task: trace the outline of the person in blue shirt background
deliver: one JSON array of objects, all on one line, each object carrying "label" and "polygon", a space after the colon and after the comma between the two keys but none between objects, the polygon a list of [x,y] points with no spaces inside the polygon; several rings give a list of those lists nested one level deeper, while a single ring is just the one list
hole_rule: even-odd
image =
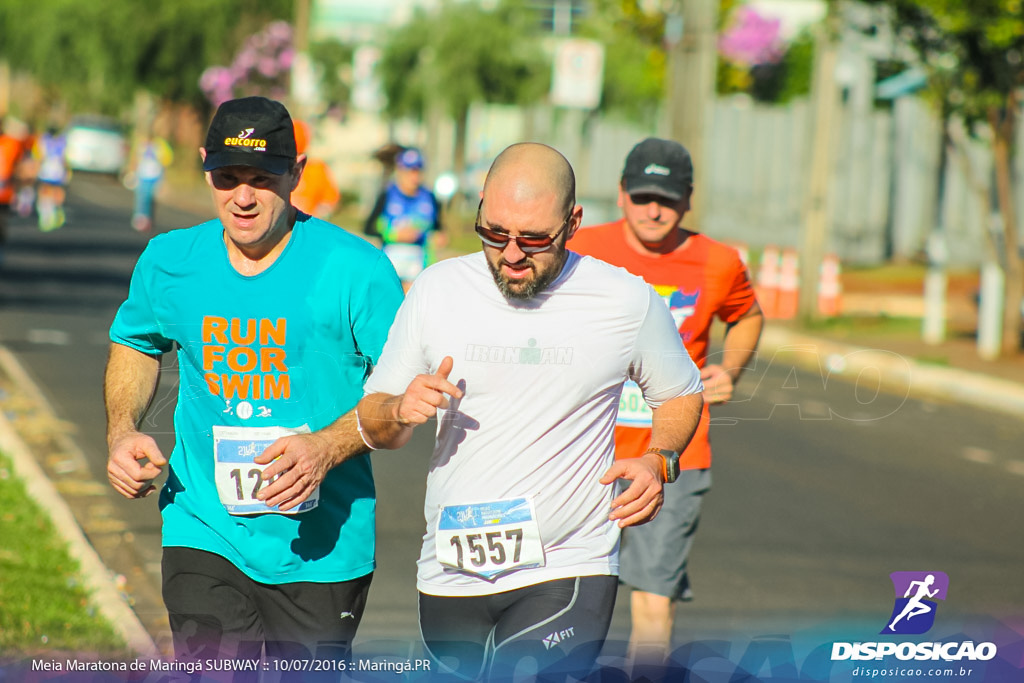
[{"label": "person in blue shirt background", "polygon": [[440,205],[434,194],[422,184],[424,161],[422,153],[415,147],[405,147],[396,155],[394,177],[379,195],[365,225],[364,233],[381,240],[384,252],[389,256],[406,289],[432,258],[430,251],[433,246],[443,246],[440,216]]},{"label": "person in blue shirt background", "polygon": [[167,142],[160,137],[149,135],[143,138],[138,146],[136,163],[134,169],[135,181],[133,214],[131,224],[134,229],[141,232],[149,231],[153,225],[156,194],[165,172],[173,158],[173,153]]},{"label": "person in blue shirt background", "polygon": [[55,126],[50,126],[37,141],[34,153],[40,161],[36,177],[37,182],[36,205],[40,230],[46,232],[60,228],[65,224],[64,204],[66,199],[66,188],[70,180],[70,173],[66,160],[67,137],[59,132]]}]

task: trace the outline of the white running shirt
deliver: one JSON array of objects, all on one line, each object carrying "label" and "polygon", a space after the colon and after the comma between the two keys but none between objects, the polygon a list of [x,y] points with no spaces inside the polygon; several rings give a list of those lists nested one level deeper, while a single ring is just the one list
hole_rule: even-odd
[{"label": "white running shirt", "polygon": [[[418,277],[398,313],[379,361],[365,387],[366,393],[402,394],[416,375],[435,372],[446,355],[455,361],[449,380],[463,389],[465,396],[438,414],[437,437],[428,475],[424,512],[427,524],[418,566],[418,591],[439,596],[488,595],[555,579],[586,575],[618,575],[619,528],[608,519],[616,487],[598,482],[614,460],[613,435],[621,390],[627,377],[637,381],[652,408],[676,397],[702,391],[700,375],[683,346],[668,309],[650,286],[623,269],[570,252],[562,273],[545,291],[528,301],[508,300],[497,289],[482,252],[433,264]],[[487,503],[524,499],[533,503],[524,544],[522,536],[494,515],[502,506]],[[441,534],[435,546],[435,531],[442,508],[449,508],[445,518],[484,526]],[[508,571],[515,554],[522,549],[521,562],[530,563],[530,536],[539,533],[541,561]],[[466,571],[453,568],[456,549]],[[439,563],[438,548],[448,555],[449,566]],[[493,573],[481,577],[476,564]]]}]

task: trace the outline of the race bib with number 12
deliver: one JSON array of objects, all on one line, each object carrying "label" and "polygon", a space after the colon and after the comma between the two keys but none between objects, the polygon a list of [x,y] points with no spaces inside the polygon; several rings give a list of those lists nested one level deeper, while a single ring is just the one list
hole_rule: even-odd
[{"label": "race bib with number 12", "polygon": [[265,513],[294,514],[314,509],[318,506],[319,485],[308,498],[296,507],[283,512],[257,499],[257,495],[261,487],[270,483],[262,480],[263,470],[271,465],[258,465],[253,460],[278,438],[301,433],[309,433],[308,425],[295,429],[288,429],[280,427],[232,427],[215,425],[213,429],[214,439],[214,476],[219,498],[228,513],[238,515]]}]

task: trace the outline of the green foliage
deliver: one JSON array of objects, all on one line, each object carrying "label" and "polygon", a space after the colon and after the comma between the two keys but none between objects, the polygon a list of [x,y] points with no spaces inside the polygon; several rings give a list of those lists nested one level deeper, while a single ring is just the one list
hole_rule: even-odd
[{"label": "green foliage", "polygon": [[[973,0],[969,3],[958,0],[885,0],[901,38],[913,46],[928,74],[933,91],[951,110],[962,114],[970,120],[982,118],[1007,106],[1015,90],[1024,84],[1024,13],[1021,0]],[[884,0],[870,0],[877,5]]]},{"label": "green foliage", "polygon": [[95,654],[119,655],[127,652],[124,645],[114,633],[112,627],[96,614],[79,579],[77,566],[47,516],[27,494],[23,484],[13,476],[9,460],[0,453],[0,536],[3,540],[0,550],[0,652],[7,654],[30,653],[50,650],[87,652]]},{"label": "green foliage", "polygon": [[387,101],[386,113],[393,118],[405,116],[422,117],[428,104],[438,104],[456,118],[463,116],[473,102],[525,104],[538,100],[547,91],[550,66],[541,49],[534,12],[525,10],[521,2],[506,0],[491,11],[476,3],[458,3],[446,0],[437,11],[418,10],[410,22],[389,32],[382,49],[382,57],[378,67]]},{"label": "green foliage", "polygon": [[[599,41],[606,45],[605,70],[601,110],[644,123],[652,123],[664,98],[667,69],[667,57],[664,39],[668,13],[662,9],[650,9],[651,5],[640,0],[593,0],[580,34]],[[809,92],[813,57],[813,45],[807,37],[802,37],[792,45],[780,64],[765,68],[752,69],[719,59],[716,76],[716,91],[723,94],[745,92],[762,101],[784,102]],[[731,19],[733,11],[744,3],[740,0],[720,0],[718,18],[720,33]]]},{"label": "green foliage", "polygon": [[581,36],[597,40],[605,46],[604,74],[601,110],[633,120],[650,123],[656,115],[664,96],[667,58],[663,43],[665,16],[663,12],[645,12],[637,0],[595,0],[581,27]]},{"label": "green foliage", "polygon": [[716,77],[716,93],[721,94],[728,94],[745,93],[749,91],[753,80],[750,69],[745,66],[736,64],[724,59],[720,59],[717,64]]},{"label": "green foliage", "polygon": [[141,88],[158,94],[165,99],[202,105],[203,99],[198,86],[199,76],[208,65],[226,62],[245,38],[273,19],[291,17],[292,0],[265,0],[257,4],[235,0],[178,0],[154,3],[141,0],[106,0],[100,3],[77,0],[0,0],[0,58],[7,60],[15,70],[30,73],[47,92],[52,103],[63,103],[72,111],[90,110],[119,116],[130,107],[135,92]]},{"label": "green foliage", "polygon": [[386,113],[393,118],[409,117],[418,119],[423,117],[426,107],[429,77],[426,64],[429,60],[431,53],[424,42],[432,20],[423,10],[417,10],[411,21],[391,32],[384,47],[376,69],[381,79],[381,86],[386,98]]},{"label": "green foliage", "polygon": [[354,53],[354,49],[350,46],[335,40],[327,40],[314,43],[309,48],[310,57],[314,63],[318,64],[321,72],[320,82],[321,92],[324,100],[330,103],[347,103],[350,97],[351,89],[351,65]]},{"label": "green foliage", "polygon": [[814,40],[810,33],[805,31],[801,33],[791,42],[787,51],[779,65],[780,74],[770,96],[762,99],[779,103],[785,103],[797,98],[809,95],[813,78],[814,60]]}]

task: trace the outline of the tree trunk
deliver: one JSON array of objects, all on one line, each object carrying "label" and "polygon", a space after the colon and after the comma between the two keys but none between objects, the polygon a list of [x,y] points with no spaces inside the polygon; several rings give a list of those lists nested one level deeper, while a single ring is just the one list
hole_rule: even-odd
[{"label": "tree trunk", "polygon": [[453,161],[454,171],[460,179],[466,170],[466,140],[468,133],[468,125],[469,107],[461,107],[455,117]]},{"label": "tree trunk", "polygon": [[[691,154],[694,167],[698,178],[710,176],[710,168],[706,118],[709,103],[714,101],[717,63],[717,30],[719,2],[707,0],[683,0],[672,4],[671,12],[679,22],[683,33],[668,41],[668,45],[665,104],[666,108],[668,137],[683,144]],[[691,207],[687,214],[686,226],[694,230],[704,230],[703,219],[707,210],[706,182],[697,182],[694,186]]]},{"label": "tree trunk", "polygon": [[1011,96],[1004,117],[994,110],[990,111],[989,119],[994,133],[993,151],[998,201],[1003,228],[1004,266],[1005,275],[1002,349],[1003,355],[1014,355],[1020,352],[1021,346],[1022,319],[1021,305],[1024,298],[1024,267],[1021,259],[1015,202],[1013,194],[1011,162],[1011,144],[1015,130],[1015,119],[1014,108],[1018,105]]},{"label": "tree trunk", "polygon": [[834,155],[833,134],[839,107],[839,97],[834,75],[838,58],[838,51],[833,32],[835,15],[831,12],[826,24],[820,27],[815,37],[814,72],[811,95],[814,109],[810,175],[808,179],[802,207],[802,226],[800,245],[799,317],[805,321],[822,318],[818,306],[818,286],[820,270],[828,243],[830,212],[830,184],[834,168]]},{"label": "tree trunk", "polygon": [[[468,131],[468,122],[469,110],[468,106],[461,109],[454,117],[453,172],[460,182],[465,178],[466,160],[466,146]],[[448,205],[446,223],[446,230],[451,230],[453,234],[470,234],[473,228],[462,219],[464,213],[467,209],[465,192],[457,192]]]}]

